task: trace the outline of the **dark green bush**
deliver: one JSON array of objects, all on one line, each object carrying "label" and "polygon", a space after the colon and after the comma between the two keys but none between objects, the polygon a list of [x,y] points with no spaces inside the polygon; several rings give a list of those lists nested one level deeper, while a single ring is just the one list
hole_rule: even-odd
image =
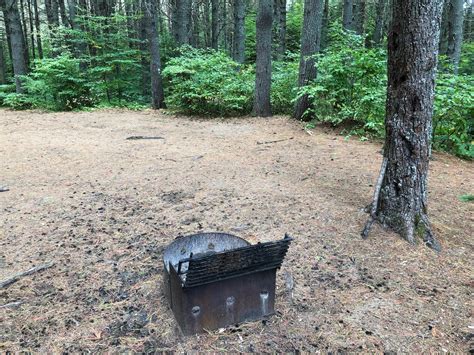
[{"label": "dark green bush", "polygon": [[244,66],[239,69],[239,65],[223,53],[210,50],[199,50],[184,46],[181,50],[182,55],[170,60],[167,67],[163,71],[163,77],[165,81],[166,95],[166,105],[172,110],[192,114],[216,116],[244,115],[249,113],[251,109],[254,82],[252,69]]}]

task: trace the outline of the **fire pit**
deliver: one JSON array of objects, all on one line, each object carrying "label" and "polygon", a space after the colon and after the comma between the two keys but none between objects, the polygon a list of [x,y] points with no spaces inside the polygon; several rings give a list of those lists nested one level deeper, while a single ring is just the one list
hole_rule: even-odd
[{"label": "fire pit", "polygon": [[275,288],[276,271],[281,265],[292,238],[287,235],[279,241],[262,243],[252,245],[243,239],[230,234],[220,233],[204,233],[187,236],[177,239],[164,250],[164,287],[170,306],[181,329],[185,335],[211,330],[246,321],[259,319],[274,313]]}]

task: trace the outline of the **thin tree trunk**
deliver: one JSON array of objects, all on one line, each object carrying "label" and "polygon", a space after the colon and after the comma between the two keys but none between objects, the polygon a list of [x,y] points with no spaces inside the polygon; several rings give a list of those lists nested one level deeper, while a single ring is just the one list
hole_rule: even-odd
[{"label": "thin tree trunk", "polygon": [[152,106],[155,109],[159,109],[163,107],[164,101],[164,97],[161,73],[161,63],[159,43],[159,35],[157,29],[157,10],[155,0],[147,0],[147,11],[146,15],[147,19],[147,32],[151,58],[150,63],[151,90]]},{"label": "thin tree trunk", "polygon": [[35,42],[34,30],[33,17],[31,2],[31,0],[27,0],[28,13],[28,17],[30,30],[31,43],[32,55],[34,61],[36,59]]},{"label": "thin tree trunk", "polygon": [[[147,58],[147,32],[146,19],[144,15],[139,21],[139,31],[140,47],[141,55],[142,77],[142,81],[143,95],[146,96],[150,94],[149,86],[150,80],[150,63]],[[145,14],[146,9],[145,5],[144,0],[140,4],[140,10],[142,14]]]},{"label": "thin tree trunk", "polygon": [[0,85],[6,84],[7,80],[6,73],[6,64],[4,54],[4,45],[3,38],[0,38]]},{"label": "thin tree trunk", "polygon": [[286,8],[286,0],[276,0],[277,8],[275,12],[278,14],[278,19],[279,23],[278,24],[277,41],[278,45],[277,46],[277,50],[278,58],[280,59],[284,58],[286,51],[286,15],[287,17]]},{"label": "thin tree trunk", "polygon": [[356,0],[356,7],[355,5],[356,10],[354,14],[354,20],[353,27],[357,34],[362,35],[364,34],[365,14],[366,9],[365,8],[365,0]]},{"label": "thin tree trunk", "polygon": [[464,0],[451,0],[449,12],[448,16],[449,20],[448,45],[447,50],[447,54],[453,66],[454,73],[457,74],[458,70],[462,44],[463,36],[463,21],[464,13],[463,8]]},{"label": "thin tree trunk", "polygon": [[233,59],[237,62],[242,64],[245,60],[245,6],[245,0],[234,0],[233,7],[234,5],[234,28],[233,55]]},{"label": "thin tree trunk", "polygon": [[351,0],[342,0],[344,1],[343,6],[343,28],[346,30],[351,30],[353,29],[352,25],[353,17],[353,1]]},{"label": "thin tree trunk", "polygon": [[467,6],[466,9],[464,25],[464,32],[463,30],[464,36],[464,40],[467,41],[474,41],[474,34],[472,29],[474,20],[474,1],[471,0],[470,5]]},{"label": "thin tree trunk", "polygon": [[[301,42],[301,54],[299,72],[298,86],[300,87],[308,85],[311,81],[315,80],[317,75],[317,70],[314,57],[312,57],[320,51],[321,29],[323,13],[323,0],[305,0],[304,7],[303,24]],[[308,95],[304,95],[298,99],[295,106],[294,117],[297,119],[302,119],[305,112],[311,105],[310,99]]]},{"label": "thin tree trunk", "polygon": [[219,35],[219,4],[218,0],[211,0],[211,47],[216,50],[218,49]]},{"label": "thin tree trunk", "polygon": [[375,26],[372,38],[372,44],[375,46],[379,46],[382,40],[383,31],[384,23],[385,11],[387,0],[378,0],[376,7],[376,11]]},{"label": "thin tree trunk", "polygon": [[322,22],[321,29],[321,43],[320,47],[323,49],[327,47],[327,40],[329,25],[330,13],[329,0],[324,0],[324,5]]},{"label": "thin tree trunk", "polygon": [[58,0],[59,10],[60,8],[61,20],[64,27],[67,27],[71,25],[68,18],[66,13],[66,9],[64,0]]},{"label": "thin tree trunk", "polygon": [[442,55],[446,55],[447,53],[448,47],[449,25],[449,16],[450,4],[450,0],[446,0],[444,3],[442,15],[439,46],[439,54]]},{"label": "thin tree trunk", "polygon": [[429,246],[437,250],[441,249],[432,233],[428,217],[427,192],[427,180],[431,138],[433,104],[442,3],[438,0],[393,0],[392,18],[388,41],[388,82],[386,112],[386,137],[384,155],[387,161],[380,190],[380,194],[374,215],[380,222],[396,231],[412,244],[418,237]]},{"label": "thin tree trunk", "polygon": [[36,38],[38,53],[38,57],[43,60],[43,50],[41,36],[41,31],[39,14],[38,7],[38,0],[32,0],[33,2],[34,13],[35,19],[34,18],[36,33]]},{"label": "thin tree trunk", "polygon": [[273,0],[259,0],[258,5],[256,23],[256,74],[255,97],[253,108],[253,115],[264,117],[271,116],[270,89],[271,91],[271,55],[272,33]]},{"label": "thin tree trunk", "polygon": [[28,68],[30,64],[29,48],[28,39],[28,27],[26,19],[25,12],[24,0],[20,0],[20,8],[21,20],[23,28],[24,42],[25,47],[24,49],[24,53],[25,61]]},{"label": "thin tree trunk", "polygon": [[203,22],[204,36],[205,46],[209,48],[210,47],[212,46],[212,37],[211,18],[210,20],[211,15],[210,2],[209,0],[204,0],[203,3]]},{"label": "thin tree trunk", "polygon": [[11,50],[13,66],[13,71],[16,87],[16,93],[22,93],[23,91],[20,76],[27,74],[27,67],[24,55],[25,49],[24,36],[21,23],[20,16],[16,0],[0,0],[0,7],[3,11],[5,20],[9,24],[8,29],[11,42]]}]

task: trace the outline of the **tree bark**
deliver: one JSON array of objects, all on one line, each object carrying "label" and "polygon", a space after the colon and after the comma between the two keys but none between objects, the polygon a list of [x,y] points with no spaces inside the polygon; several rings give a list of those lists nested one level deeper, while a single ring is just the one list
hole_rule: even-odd
[{"label": "tree bark", "polygon": [[147,0],[147,11],[146,15],[147,19],[147,31],[151,57],[150,64],[151,89],[152,105],[153,109],[159,109],[163,107],[164,101],[164,97],[161,73],[161,63],[159,43],[159,36],[157,28],[157,10],[155,0]]},{"label": "tree bark", "polygon": [[382,40],[384,23],[385,13],[385,11],[387,0],[378,0],[376,7],[376,11],[375,26],[372,38],[372,44],[375,46],[379,46]]},{"label": "tree bark", "polygon": [[470,5],[466,7],[465,19],[464,24],[464,32],[463,30],[464,36],[464,40],[467,41],[474,41],[474,34],[472,29],[474,20],[474,1],[471,1]]},{"label": "tree bark", "polygon": [[351,0],[342,0],[344,1],[343,6],[343,29],[347,30],[351,30],[353,29],[352,25],[353,17],[353,1]]},{"label": "tree bark", "polygon": [[25,9],[24,0],[20,0],[20,8],[21,20],[23,28],[24,40],[25,47],[24,52],[25,61],[28,68],[30,65],[29,47],[28,40],[28,27],[25,14]]},{"label": "tree bark", "polygon": [[16,0],[0,0],[0,6],[3,10],[5,21],[8,22],[8,34],[11,40],[11,50],[14,79],[15,77],[16,93],[22,93],[23,91],[20,76],[27,74],[27,66],[24,55],[26,46],[24,40],[25,39],[20,18],[20,14],[18,8]]},{"label": "tree bark", "polygon": [[258,5],[256,23],[256,75],[255,96],[253,108],[253,115],[263,117],[271,116],[270,89],[271,91],[271,56],[272,34],[273,0],[259,0]]},{"label": "tree bark", "polygon": [[58,3],[61,16],[61,21],[64,27],[73,26],[71,26],[69,19],[67,16],[66,12],[66,8],[64,0],[58,0]]},{"label": "tree bark", "polygon": [[[303,24],[301,40],[301,54],[299,72],[298,86],[300,87],[308,85],[311,81],[315,80],[317,75],[317,70],[315,60],[313,56],[318,53],[320,49],[321,31],[323,12],[323,0],[305,0],[304,7]],[[311,105],[308,95],[304,95],[298,99],[295,106],[294,117],[297,119],[302,119],[305,112]]]},{"label": "tree bark", "polygon": [[448,39],[447,54],[453,67],[454,73],[457,74],[458,70],[462,44],[463,36],[463,26],[464,10],[463,8],[464,0],[451,0],[448,15]]},{"label": "tree bark", "polygon": [[219,4],[218,0],[211,0],[211,47],[216,50],[218,49],[219,31]]},{"label": "tree bark", "polygon": [[6,64],[4,54],[4,48],[3,35],[1,39],[0,37],[0,85],[6,84],[7,80],[6,73]]},{"label": "tree bark", "polygon": [[448,43],[449,21],[449,15],[448,17],[450,6],[450,0],[446,0],[444,3],[442,15],[441,27],[440,31],[439,52],[440,55],[447,55]]},{"label": "tree bark", "polygon": [[36,38],[38,53],[38,57],[43,60],[43,50],[41,36],[40,20],[39,15],[38,4],[38,0],[32,0],[33,2],[34,14],[34,18],[36,33]]},{"label": "tree bark", "polygon": [[246,9],[245,0],[234,0],[233,7],[234,5],[234,32],[233,59],[237,62],[242,64],[245,60],[245,13]]},{"label": "tree bark", "polygon": [[274,12],[278,14],[277,20],[278,19],[277,43],[277,56],[279,59],[283,59],[285,55],[286,51],[286,15],[287,17],[286,8],[286,0],[276,0],[277,7]]},{"label": "tree bark", "polygon": [[35,60],[36,59],[35,42],[34,28],[33,19],[33,15],[31,3],[31,0],[27,0],[28,16],[30,32],[30,36],[32,53],[33,60]]},{"label": "tree bark", "polygon": [[190,36],[189,36],[191,21],[191,10],[192,0],[174,0],[174,7],[172,23],[173,30],[173,34],[174,38],[178,45],[190,44]]},{"label": "tree bark", "polygon": [[427,193],[427,180],[431,138],[433,104],[442,4],[440,0],[393,0],[392,18],[388,40],[388,81],[386,111],[386,138],[384,150],[384,157],[387,161],[380,190],[380,194],[374,215],[376,219],[400,234],[411,243],[415,243],[416,239],[420,238],[429,246],[437,250],[441,249],[431,230],[428,216]]},{"label": "tree bark", "polygon": [[326,48],[327,44],[327,37],[329,28],[330,10],[329,4],[329,0],[324,0],[324,5],[322,21],[321,28],[321,42],[320,46],[322,49]]},{"label": "tree bark", "polygon": [[362,35],[364,34],[365,14],[366,9],[365,8],[365,0],[356,0],[356,4],[355,8],[356,10],[354,14],[353,27],[357,34]]}]

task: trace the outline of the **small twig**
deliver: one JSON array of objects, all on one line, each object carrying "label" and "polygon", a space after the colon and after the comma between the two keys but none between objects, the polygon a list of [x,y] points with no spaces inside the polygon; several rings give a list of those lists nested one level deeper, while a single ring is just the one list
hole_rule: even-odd
[{"label": "small twig", "polygon": [[377,216],[376,217],[378,203],[380,194],[381,187],[385,173],[388,161],[389,160],[384,156],[380,172],[375,189],[374,195],[369,218],[361,234],[363,239],[367,238],[371,227],[375,220],[376,220]]},{"label": "small twig", "polygon": [[0,306],[0,309],[9,308],[16,308],[23,304],[25,302],[21,301],[17,301],[15,302],[11,302]]},{"label": "small twig", "polygon": [[271,144],[280,142],[290,140],[291,140],[295,137],[289,137],[291,138],[277,140],[269,141],[265,141],[261,142],[257,141],[258,146],[259,145],[266,144]]},{"label": "small twig", "polygon": [[10,285],[16,282],[22,277],[30,275],[46,269],[50,268],[55,265],[53,264],[55,263],[49,263],[45,264],[39,265],[28,270],[17,274],[0,282],[0,289]]},{"label": "small twig", "polygon": [[155,140],[164,139],[164,137],[156,136],[129,136],[131,137],[127,137],[126,140]]}]

